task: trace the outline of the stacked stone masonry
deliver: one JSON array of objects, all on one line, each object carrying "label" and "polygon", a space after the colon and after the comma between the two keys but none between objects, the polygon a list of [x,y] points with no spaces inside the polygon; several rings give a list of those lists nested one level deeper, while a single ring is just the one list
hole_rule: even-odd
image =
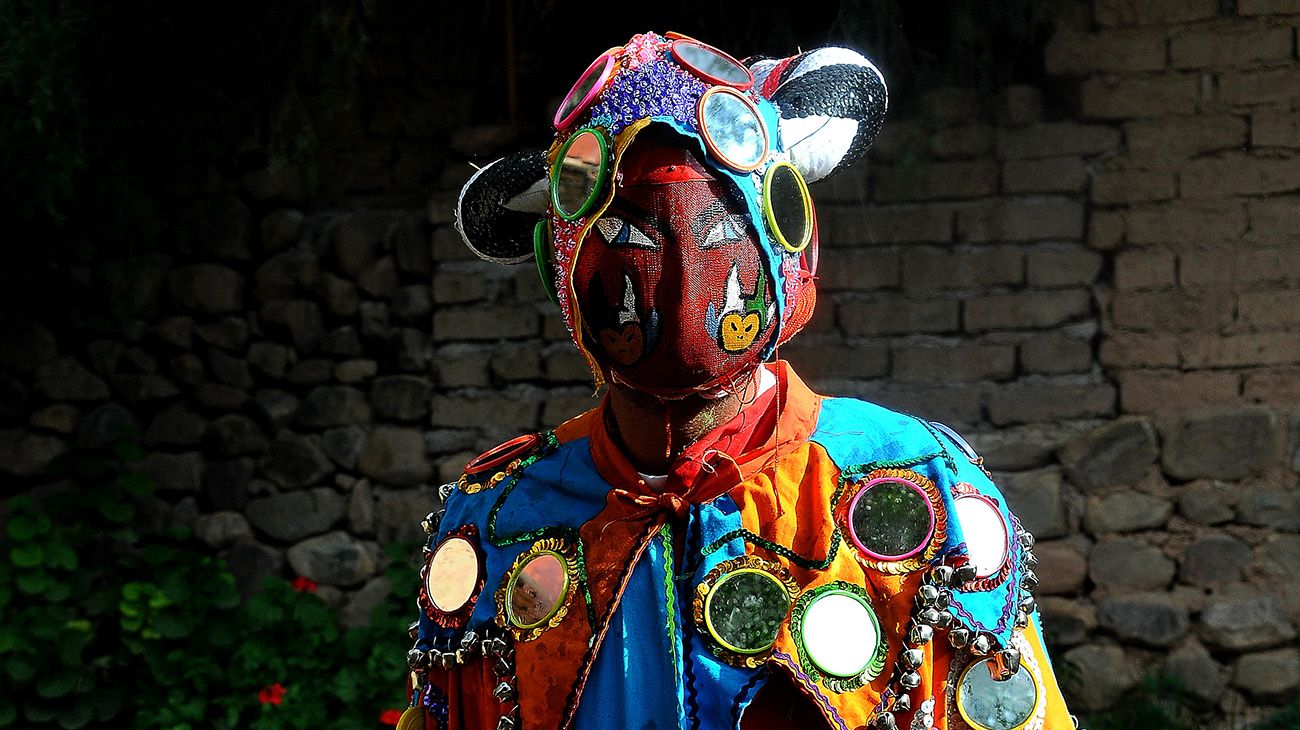
[{"label": "stacked stone masonry", "polygon": [[[1282,703],[1299,691],[1300,525],[1300,3],[1293,0],[1096,0],[1062,16],[1044,59],[1055,83],[1078,92],[1072,113],[1046,118],[1041,90],[1016,85],[990,101],[962,88],[932,91],[915,117],[890,119],[867,165],[814,187],[822,244],[819,306],[809,329],[780,352],[823,393],[862,397],[947,423],[968,435],[1039,543],[1041,611],[1058,659],[1084,680],[1069,689],[1077,712],[1103,710],[1152,672],[1176,676],[1205,717],[1237,719]],[[161,490],[149,506],[157,519],[187,526],[229,561],[248,591],[265,575],[306,575],[355,622],[385,593],[383,544],[419,539],[419,519],[437,505],[437,492],[474,454],[520,432],[553,426],[595,404],[588,374],[529,265],[503,268],[473,259],[451,225],[455,192],[472,168],[456,162],[425,209],[284,205],[253,176],[228,193],[197,198],[180,216],[175,254],[135,263],[139,314],[122,333],[68,328],[36,318],[6,319],[0,337],[0,468],[9,492],[71,487],[48,479],[48,466],[73,448],[97,448],[136,432],[147,452],[140,465]],[[458,132],[464,146],[496,132]]]}]

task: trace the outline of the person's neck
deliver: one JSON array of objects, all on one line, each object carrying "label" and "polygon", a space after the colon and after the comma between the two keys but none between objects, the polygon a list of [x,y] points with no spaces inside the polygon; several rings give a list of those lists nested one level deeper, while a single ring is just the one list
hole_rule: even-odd
[{"label": "person's neck", "polygon": [[717,398],[691,396],[678,400],[664,400],[632,389],[615,381],[610,384],[608,411],[618,439],[630,463],[643,474],[665,474],[676,457],[715,428],[736,416],[744,403],[751,399],[757,387],[757,378],[752,376],[734,391]]}]

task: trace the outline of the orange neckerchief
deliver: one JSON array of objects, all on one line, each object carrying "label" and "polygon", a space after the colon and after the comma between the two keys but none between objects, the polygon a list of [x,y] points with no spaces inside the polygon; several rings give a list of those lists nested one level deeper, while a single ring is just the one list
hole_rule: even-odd
[{"label": "orange neckerchief", "polygon": [[691,504],[714,500],[804,442],[815,428],[821,398],[810,391],[782,360],[769,366],[778,381],[730,420],[687,448],[671,465],[665,490],[658,492],[647,485],[619,448],[603,420],[608,399],[580,420],[565,425],[570,432],[576,427],[588,429],[592,457],[598,472],[611,487],[603,510],[579,530],[586,554],[587,581],[598,621],[594,636],[581,611],[572,611],[569,618],[532,641],[516,644],[518,666],[534,668],[518,674],[520,711],[526,727],[567,727],[572,721],[589,672],[625,586],[650,537],[670,518],[682,518]]}]

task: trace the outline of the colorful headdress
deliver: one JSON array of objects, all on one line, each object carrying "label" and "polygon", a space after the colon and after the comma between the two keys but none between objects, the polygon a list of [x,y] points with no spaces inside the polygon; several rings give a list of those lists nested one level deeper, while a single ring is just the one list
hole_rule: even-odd
[{"label": "colorful headdress", "polygon": [[822,48],[784,59],[754,59],[748,66],[716,48],[682,35],[646,33],[602,54],[587,68],[563,100],[553,120],[558,135],[548,151],[511,154],[479,170],[463,188],[457,208],[457,226],[469,247],[481,258],[500,263],[518,263],[534,257],[547,292],[560,307],[570,335],[587,358],[599,386],[602,377],[583,337],[584,313],[578,308],[573,271],[582,242],[613,200],[624,152],[647,125],[664,124],[697,154],[717,179],[728,181],[740,195],[757,235],[766,281],[771,283],[777,315],[766,341],[754,349],[756,359],[766,359],[808,321],[814,307],[817,260],[816,220],[807,186],[862,158],[880,128],[888,95],[882,75],[869,60],[848,48]]}]

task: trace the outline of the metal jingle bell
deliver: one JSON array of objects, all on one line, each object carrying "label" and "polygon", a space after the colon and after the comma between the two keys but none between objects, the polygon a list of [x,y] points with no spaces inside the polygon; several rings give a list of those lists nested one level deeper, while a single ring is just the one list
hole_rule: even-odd
[{"label": "metal jingle bell", "polygon": [[946,589],[939,590],[934,604],[937,609],[945,609],[949,606],[951,597],[951,591]]},{"label": "metal jingle bell", "polygon": [[910,671],[902,674],[899,678],[899,685],[908,690],[914,689],[920,685],[921,679],[920,674],[914,671]]},{"label": "metal jingle bell", "polygon": [[930,576],[932,581],[938,585],[951,585],[953,580],[954,570],[952,566],[946,565],[938,565],[931,570]]},{"label": "metal jingle bell", "polygon": [[479,640],[477,634],[472,629],[467,631],[462,637],[460,643],[460,649],[467,653],[472,653],[475,645]]},{"label": "metal jingle bell", "polygon": [[882,712],[873,720],[872,727],[878,730],[897,730],[898,726],[894,715],[889,711]]},{"label": "metal jingle bell", "polygon": [[1039,584],[1039,580],[1036,574],[1033,570],[1027,569],[1022,577],[1021,582],[1022,587],[1027,591],[1032,592],[1036,589]]},{"label": "metal jingle bell", "polygon": [[939,590],[935,585],[923,584],[918,589],[917,598],[916,598],[918,605],[925,606],[934,606],[939,597]]},{"label": "metal jingle bell", "polygon": [[512,716],[504,715],[499,718],[497,725],[497,730],[514,730],[516,727],[516,721]]},{"label": "metal jingle bell", "polygon": [[998,681],[1004,681],[1011,678],[1019,669],[1021,661],[1021,654],[1017,649],[1008,648],[994,654],[987,662],[991,676]]},{"label": "metal jingle bell", "polygon": [[441,520],[442,512],[429,512],[421,522],[421,526],[427,535],[433,535],[437,530]]},{"label": "metal jingle bell", "polygon": [[910,670],[918,669],[924,662],[924,652],[920,649],[905,649],[900,654],[900,659],[904,667]]},{"label": "metal jingle bell", "polygon": [[1027,627],[1029,623],[1029,614],[1021,610],[1017,610],[1016,617],[1014,623],[1015,628],[1019,629],[1023,629]]},{"label": "metal jingle bell", "polygon": [[1032,614],[1036,607],[1036,602],[1032,595],[1021,598],[1020,602],[1019,600],[1018,609],[1028,614]]},{"label": "metal jingle bell", "polygon": [[910,711],[912,707],[910,695],[906,693],[900,693],[896,697],[891,709],[894,712],[905,713]]},{"label": "metal jingle bell", "polygon": [[964,585],[972,580],[976,577],[976,569],[974,565],[967,563],[955,569],[954,574],[954,585]]},{"label": "metal jingle bell", "polygon": [[443,484],[438,487],[438,493],[441,500],[445,502],[456,487],[456,482],[449,482]]},{"label": "metal jingle bell", "polygon": [[961,648],[967,645],[969,641],[969,630],[965,628],[959,627],[951,630],[948,635],[950,645],[955,648]]},{"label": "metal jingle bell", "polygon": [[440,653],[437,659],[438,665],[445,669],[450,669],[455,663],[455,654],[451,652],[446,652],[444,653]]},{"label": "metal jingle bell", "polygon": [[987,655],[993,649],[993,642],[989,635],[981,633],[976,636],[970,643],[970,648],[973,653],[979,656]]},{"label": "metal jingle bell", "polygon": [[431,657],[429,652],[416,648],[412,648],[407,653],[407,664],[410,669],[417,672],[429,668]]},{"label": "metal jingle bell", "polygon": [[498,637],[484,638],[481,644],[482,651],[486,655],[495,657],[499,657],[504,653],[507,648],[507,644],[504,638],[497,636]]},{"label": "metal jingle bell", "polygon": [[920,646],[928,643],[933,639],[934,629],[930,625],[918,623],[913,625],[909,631],[907,642],[915,646]]},{"label": "metal jingle bell", "polygon": [[916,613],[916,620],[921,623],[931,625],[937,625],[941,620],[942,612],[933,608],[927,608]]},{"label": "metal jingle bell", "polygon": [[510,662],[503,658],[498,658],[493,666],[494,673],[498,676],[508,676],[513,674],[513,667]]},{"label": "metal jingle bell", "polygon": [[505,702],[513,698],[515,693],[514,687],[509,683],[503,681],[497,685],[493,691],[493,695],[499,702]]},{"label": "metal jingle bell", "polygon": [[1035,555],[1031,551],[1026,550],[1021,560],[1022,564],[1028,569],[1032,569],[1038,566],[1039,562]]},{"label": "metal jingle bell", "polygon": [[1019,538],[1022,546],[1027,550],[1032,548],[1035,544],[1035,539],[1032,534],[1027,531],[1022,530],[1019,534]]},{"label": "metal jingle bell", "polygon": [[946,611],[939,612],[939,616],[935,624],[939,628],[947,628],[953,624],[954,620],[953,615],[945,610]]},{"label": "metal jingle bell", "polygon": [[408,636],[413,640],[418,639],[419,627],[419,622],[420,621],[416,620],[411,622],[408,626]]}]

